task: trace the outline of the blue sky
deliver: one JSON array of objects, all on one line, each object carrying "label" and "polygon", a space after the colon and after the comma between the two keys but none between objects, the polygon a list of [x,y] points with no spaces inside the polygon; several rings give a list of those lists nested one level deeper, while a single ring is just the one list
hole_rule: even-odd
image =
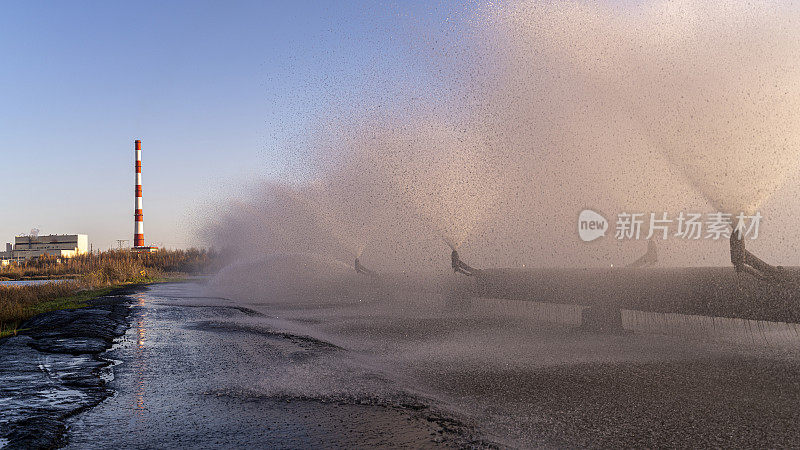
[{"label": "blue sky", "polygon": [[118,239],[131,239],[133,208],[133,139],[142,138],[145,233],[150,244],[172,247],[192,245],[192,231],[206,218],[217,195],[241,192],[252,179],[284,177],[286,165],[293,162],[292,146],[328,102],[369,104],[397,94],[412,81],[417,85],[429,74],[408,48],[406,25],[420,22],[433,34],[451,6],[426,2],[285,1],[227,2],[172,1],[166,2],[27,2],[5,3],[0,18],[0,187],[0,243],[36,226],[44,233],[87,233],[96,248],[108,248]]}]

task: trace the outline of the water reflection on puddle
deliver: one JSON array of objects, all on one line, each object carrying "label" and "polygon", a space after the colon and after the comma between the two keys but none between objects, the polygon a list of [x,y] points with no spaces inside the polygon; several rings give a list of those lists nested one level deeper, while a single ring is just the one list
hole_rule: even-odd
[{"label": "water reflection on puddle", "polygon": [[145,295],[141,294],[133,295],[137,305],[140,309],[137,315],[136,322],[136,346],[134,354],[134,371],[135,375],[136,391],[134,396],[135,400],[133,407],[136,416],[141,419],[144,415],[145,409],[145,385],[147,365],[146,350],[146,321],[148,313],[145,307],[146,301]]}]

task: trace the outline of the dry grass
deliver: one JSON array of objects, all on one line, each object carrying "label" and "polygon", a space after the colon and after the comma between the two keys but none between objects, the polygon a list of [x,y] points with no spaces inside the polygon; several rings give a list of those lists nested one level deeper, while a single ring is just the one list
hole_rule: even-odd
[{"label": "dry grass", "polygon": [[133,254],[127,251],[110,251],[92,255],[85,255],[59,262],[54,257],[40,258],[27,264],[4,267],[0,272],[0,278],[16,280],[35,278],[73,277],[73,280],[27,286],[0,286],[0,337],[16,334],[19,323],[39,313],[59,309],[83,307],[88,299],[106,293],[110,287],[123,284],[151,282],[164,278],[165,274],[192,274],[210,270],[215,256],[205,250],[187,250],[165,251],[149,254]]},{"label": "dry grass", "polygon": [[64,282],[62,283],[50,283],[32,286],[0,286],[0,338],[4,332],[16,334],[16,328],[20,322],[36,314],[36,306],[47,300],[67,297],[75,294],[80,288],[79,283],[73,282]]},{"label": "dry grass", "polygon": [[156,270],[162,272],[196,273],[209,270],[215,259],[214,253],[203,250],[191,249],[187,250],[177,250],[161,251],[154,253],[136,254],[123,250],[115,250],[89,255],[83,255],[69,259],[65,259],[60,262],[54,257],[42,257],[24,264],[7,266],[0,269],[0,279],[16,280],[38,278],[79,277],[95,272],[103,272],[98,275],[112,282],[134,277],[143,270]]}]

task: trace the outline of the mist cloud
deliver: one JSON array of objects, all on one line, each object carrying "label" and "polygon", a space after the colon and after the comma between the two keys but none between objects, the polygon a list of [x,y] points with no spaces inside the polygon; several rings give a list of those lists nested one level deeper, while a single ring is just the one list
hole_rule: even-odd
[{"label": "mist cloud", "polygon": [[[442,61],[452,90],[448,98],[428,98],[423,105],[399,101],[386,113],[361,112],[322,117],[306,151],[311,175],[294,183],[264,182],[245,197],[231,201],[205,231],[211,242],[242,260],[273,254],[315,254],[350,266],[355,256],[378,270],[448,270],[449,245],[458,246],[464,258],[479,266],[589,266],[623,262],[644,251],[644,242],[619,243],[610,235],[588,245],[579,239],[575,229],[578,212],[589,207],[608,216],[618,212],[755,211],[796,171],[800,140],[800,15],[796,6],[764,2],[664,1],[622,7],[585,2],[521,2],[476,7],[453,47]],[[716,265],[726,264],[727,242],[670,242],[661,254],[669,264]],[[458,49],[459,38],[470,44]]]}]

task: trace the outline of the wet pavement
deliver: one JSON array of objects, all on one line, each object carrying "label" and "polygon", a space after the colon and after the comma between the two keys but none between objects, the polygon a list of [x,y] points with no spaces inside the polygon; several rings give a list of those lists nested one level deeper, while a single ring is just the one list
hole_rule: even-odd
[{"label": "wet pavement", "polygon": [[577,331],[581,312],[570,306],[480,298],[453,298],[442,292],[409,289],[366,301],[305,304],[268,301],[258,297],[230,299],[211,293],[198,282],[154,285],[134,295],[130,329],[104,357],[121,361],[113,367],[112,396],[68,421],[66,441],[70,448],[104,447],[308,447],[401,446],[596,447],[639,446],[649,447],[796,446],[800,443],[800,345],[793,325],[765,322],[755,327],[747,322],[674,315],[646,315],[628,310],[622,317],[627,333],[607,334]]},{"label": "wet pavement", "polygon": [[[785,445],[799,442],[796,407],[800,398],[797,341],[789,330],[781,341],[755,339],[751,328],[719,325],[720,334],[698,333],[686,317],[663,316],[661,321],[626,317],[626,325],[636,326],[637,333],[611,335],[576,332],[579,313],[565,306],[474,298],[455,300],[430,292],[407,292],[373,303],[304,304],[205,298],[202,286],[181,284],[154,287],[139,296],[133,324],[117,357],[130,363],[117,367],[117,395],[81,417],[71,427],[70,440],[74,445],[129,442],[138,446],[161,442],[240,445],[259,443],[272,446],[408,444],[414,445],[488,443],[504,446],[590,446]],[[294,405],[276,414],[276,408],[285,402]],[[113,432],[102,424],[116,422]]]},{"label": "wet pavement", "polygon": [[200,286],[189,283],[153,285],[149,290],[135,296],[131,329],[107,356],[123,361],[115,368],[114,395],[95,408],[74,418],[69,425],[68,448],[109,447],[160,448],[246,447],[250,446],[292,448],[315,446],[343,447],[406,446],[418,447],[480,444],[472,430],[402,389],[384,374],[361,365],[356,354],[346,349],[308,335],[283,328],[259,311],[235,305],[225,299],[203,297]]},{"label": "wet pavement", "polygon": [[114,338],[123,334],[128,326],[129,294],[137,288],[117,289],[114,294],[90,301],[87,307],[75,310],[56,311],[39,315],[21,325],[20,335],[0,340],[0,447],[21,448],[48,448],[63,443],[66,419],[98,403],[112,393],[105,384],[112,379],[111,368],[115,362],[105,358],[102,353],[112,346]]}]

